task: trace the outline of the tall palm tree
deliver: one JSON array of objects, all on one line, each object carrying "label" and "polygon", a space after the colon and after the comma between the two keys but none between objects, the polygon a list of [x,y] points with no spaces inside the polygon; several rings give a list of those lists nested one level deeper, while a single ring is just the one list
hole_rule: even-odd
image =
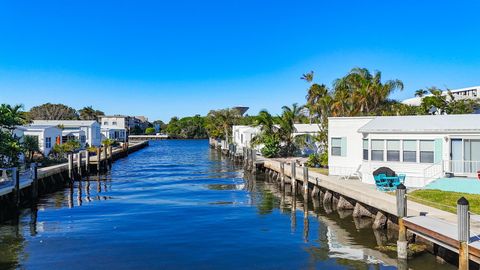
[{"label": "tall palm tree", "polygon": [[303,75],[299,78],[303,80],[304,80],[309,83],[312,83],[314,76],[314,71],[310,71],[310,72],[302,74]]}]

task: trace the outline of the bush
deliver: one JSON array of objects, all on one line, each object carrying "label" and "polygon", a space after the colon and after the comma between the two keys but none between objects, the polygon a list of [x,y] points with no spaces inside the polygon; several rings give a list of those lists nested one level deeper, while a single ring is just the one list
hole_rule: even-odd
[{"label": "bush", "polygon": [[320,155],[320,165],[323,167],[327,167],[328,165],[328,153],[329,152],[325,151]]},{"label": "bush", "polygon": [[274,136],[266,136],[264,139],[264,146],[261,150],[262,155],[267,158],[276,157],[279,155],[281,149],[280,145],[280,141]]},{"label": "bush", "polygon": [[149,128],[146,128],[145,133],[146,134],[148,135],[156,133],[155,132],[155,128],[151,127],[147,127]]},{"label": "bush", "polygon": [[321,163],[320,160],[320,156],[317,154],[310,154],[307,161],[305,163],[306,166],[309,167],[319,167]]}]

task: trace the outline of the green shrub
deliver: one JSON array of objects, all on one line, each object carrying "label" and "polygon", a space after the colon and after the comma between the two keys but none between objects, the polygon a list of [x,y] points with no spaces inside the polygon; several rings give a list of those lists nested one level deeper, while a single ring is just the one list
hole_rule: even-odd
[{"label": "green shrub", "polygon": [[264,147],[261,150],[262,155],[267,158],[276,157],[279,155],[281,149],[280,145],[280,141],[274,136],[265,136],[263,143],[264,143]]},{"label": "green shrub", "polygon": [[155,128],[151,127],[147,127],[149,128],[146,128],[145,133],[146,134],[148,135],[156,133],[155,132]]},{"label": "green shrub", "polygon": [[310,154],[307,161],[305,163],[306,166],[309,167],[319,167],[320,165],[320,156],[317,154]]}]

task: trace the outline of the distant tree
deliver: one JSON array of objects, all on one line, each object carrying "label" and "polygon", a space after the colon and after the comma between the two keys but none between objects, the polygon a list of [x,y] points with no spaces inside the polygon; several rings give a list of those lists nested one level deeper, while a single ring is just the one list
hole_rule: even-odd
[{"label": "distant tree", "polygon": [[198,115],[191,117],[185,117],[180,119],[177,117],[172,117],[170,121],[167,125],[164,131],[168,134],[168,136],[172,138],[187,139],[196,139],[207,138],[207,134],[205,128],[205,117]]},{"label": "distant tree", "polygon": [[415,91],[415,97],[422,97],[426,95],[427,93],[428,95],[428,91],[424,89],[419,89]]},{"label": "distant tree", "polygon": [[61,104],[55,104],[48,103],[33,107],[29,112],[30,119],[35,120],[76,120],[80,118],[76,110],[68,106]]},{"label": "distant tree", "polygon": [[166,124],[161,120],[157,120],[153,121],[154,126],[155,125],[159,125],[160,131],[164,131],[166,129],[167,125],[168,124]]},{"label": "distant tree", "polygon": [[33,159],[33,157],[36,152],[40,152],[38,138],[37,136],[30,136],[26,135],[28,136],[24,136],[22,146],[24,153],[30,163]]},{"label": "distant tree", "polygon": [[228,142],[230,141],[232,126],[238,123],[242,116],[241,116],[240,112],[236,109],[223,109],[221,110],[213,110],[209,112],[205,120],[206,128],[208,135],[213,138],[219,138],[224,139]]},{"label": "distant tree", "polygon": [[151,127],[148,127],[147,129],[146,127],[145,134],[151,135],[149,134],[154,134],[155,132],[155,128]]},{"label": "distant tree", "polygon": [[98,123],[100,115],[101,116],[103,116],[105,115],[103,111],[93,109],[92,106],[88,106],[83,108],[78,111],[81,120],[96,120]]},{"label": "distant tree", "polygon": [[313,81],[314,75],[314,71],[310,71],[310,72],[304,74],[299,78],[303,80],[304,80],[309,83],[311,83]]}]

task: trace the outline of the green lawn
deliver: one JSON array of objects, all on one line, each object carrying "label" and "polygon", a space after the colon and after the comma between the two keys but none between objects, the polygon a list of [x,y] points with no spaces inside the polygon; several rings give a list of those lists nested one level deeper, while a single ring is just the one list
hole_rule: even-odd
[{"label": "green lawn", "polygon": [[439,190],[426,189],[424,190],[418,190],[411,192],[407,193],[408,199],[416,202],[440,209],[449,212],[456,213],[457,200],[463,196],[469,201],[470,205],[470,211],[480,214],[480,194],[470,194],[464,193],[443,191]]},{"label": "green lawn", "polygon": [[328,168],[317,168],[309,167],[309,170],[312,171],[325,175],[328,175]]}]

